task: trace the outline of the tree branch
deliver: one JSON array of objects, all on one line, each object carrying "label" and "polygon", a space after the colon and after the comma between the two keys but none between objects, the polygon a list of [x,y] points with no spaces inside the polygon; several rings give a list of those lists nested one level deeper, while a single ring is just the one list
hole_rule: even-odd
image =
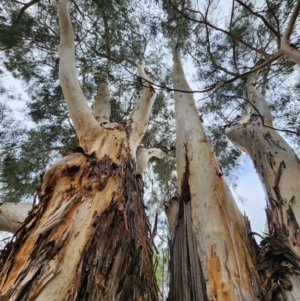
[{"label": "tree branch", "polygon": [[[273,126],[272,117],[272,115],[268,104],[266,100],[262,94],[256,89],[257,80],[257,76],[258,72],[257,72],[250,75],[245,85],[246,93],[248,101],[255,107],[255,111],[257,111],[259,115],[263,117],[263,121],[265,125],[272,126]],[[251,106],[251,110],[253,113],[253,110]]]},{"label": "tree branch", "polygon": [[140,152],[138,153],[137,158],[137,171],[139,174],[143,174],[145,171],[150,158],[155,157],[161,159],[165,157],[166,157],[166,153],[161,150],[162,149],[156,148],[149,148],[151,149],[142,148]]},{"label": "tree branch", "polygon": [[300,11],[300,0],[297,0],[296,6],[295,6],[289,21],[285,32],[283,36],[282,41],[284,43],[289,44],[290,38],[290,36],[294,27],[295,23]]},{"label": "tree branch", "polygon": [[109,85],[107,76],[106,75],[106,79],[101,79],[101,82],[99,83],[98,90],[97,94],[93,103],[92,106],[93,113],[96,120],[99,124],[105,123],[109,123],[110,121],[111,109],[110,100],[110,96]]},{"label": "tree branch", "polygon": [[297,0],[296,6],[295,6],[289,21],[285,32],[281,40],[281,47],[279,51],[289,59],[298,64],[300,64],[300,52],[297,48],[290,44],[290,37],[295,24],[295,23],[300,11],[300,0]]},{"label": "tree branch", "polygon": [[28,215],[29,212],[32,208],[32,204],[16,203],[4,203],[0,201],[0,231],[6,231],[8,232],[15,233],[17,230],[21,225]]},{"label": "tree branch", "polygon": [[238,37],[234,35],[230,32],[216,26],[208,22],[209,21],[199,20],[195,19],[185,14],[175,6],[169,0],[169,5],[172,7],[180,14],[185,18],[191,21],[202,24],[205,24],[214,29],[221,32],[226,34],[237,41],[244,45],[250,49],[257,52],[261,54],[265,57],[270,57],[270,54],[267,53],[261,49],[259,49],[244,41]]},{"label": "tree branch", "polygon": [[152,107],[156,97],[156,93],[153,87],[152,81],[149,79],[144,70],[144,65],[137,64],[140,79],[141,79],[143,87],[143,91],[141,96],[138,101],[130,117],[129,121],[129,125],[131,129],[130,138],[130,144],[134,153],[136,152],[137,147],[140,143],[143,137],[147,127],[149,120]]},{"label": "tree branch", "polygon": [[250,7],[241,1],[240,0],[236,0],[239,4],[248,10],[251,14],[256,16],[261,19],[267,28],[274,34],[277,39],[278,43],[279,46],[280,44],[280,36],[278,32],[274,29],[262,15],[258,13],[253,11]]},{"label": "tree branch", "polygon": [[205,25],[206,33],[207,47],[207,51],[208,53],[213,66],[222,71],[233,76],[236,76],[236,73],[233,72],[222,66],[217,63],[211,51],[211,46],[209,34],[208,27],[209,26]]},{"label": "tree branch", "polygon": [[280,24],[278,19],[275,13],[274,12],[274,11],[271,7],[269,0],[266,0],[267,5],[270,12],[271,12],[274,19],[275,20],[278,34],[280,35]]},{"label": "tree branch", "polygon": [[21,9],[16,19],[15,24],[18,23],[27,9],[36,3],[42,1],[40,0],[31,0],[31,1],[25,4]]},{"label": "tree branch", "polygon": [[59,76],[62,89],[75,130],[81,144],[83,141],[84,137],[88,136],[92,129],[100,128],[99,127],[90,109],[84,96],[77,78],[75,60],[75,49],[74,44],[73,29],[69,13],[70,1],[66,0],[58,0],[57,5],[59,18],[60,32],[60,43],[58,50],[60,59],[59,68]]},{"label": "tree branch", "polygon": [[281,56],[282,56],[282,53],[277,52],[270,58],[260,65],[257,66],[244,73],[238,75],[226,81],[218,82],[217,82],[210,86],[202,90],[184,90],[172,88],[153,83],[151,84],[154,86],[162,90],[164,90],[170,92],[174,91],[175,92],[180,92],[193,94],[194,93],[202,93],[212,91],[213,89],[221,87],[233,82],[237,80],[260,70],[267,66],[276,60]]}]

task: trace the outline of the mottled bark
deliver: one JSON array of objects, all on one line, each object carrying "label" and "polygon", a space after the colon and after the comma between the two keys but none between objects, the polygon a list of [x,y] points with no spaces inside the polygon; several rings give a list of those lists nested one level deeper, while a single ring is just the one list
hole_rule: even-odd
[{"label": "mottled bark", "polygon": [[[178,199],[173,199],[168,206],[168,214],[171,236],[170,248],[171,258],[171,279],[169,300],[224,300],[228,301],[241,300],[265,300],[265,293],[259,288],[260,280],[256,271],[253,259],[256,253],[255,244],[249,235],[249,228],[247,220],[239,211],[229,190],[223,178],[221,170],[205,134],[191,93],[175,92],[176,130],[176,154],[179,194]],[[190,90],[183,71],[177,51],[174,49],[173,83],[175,89],[183,91]]]},{"label": "mottled bark", "polygon": [[[275,253],[286,254],[286,258],[281,256],[273,257],[272,263],[275,275],[275,267],[277,264],[277,272],[282,271],[281,278],[287,278],[288,285],[284,285],[279,281],[278,295],[284,296],[290,294],[289,300],[294,300],[293,295],[300,287],[297,275],[292,279],[289,277],[299,269],[298,263],[300,252],[300,237],[299,233],[300,211],[300,160],[293,150],[284,139],[280,136],[276,130],[272,129],[272,118],[269,107],[263,95],[255,88],[256,82],[256,74],[250,76],[246,84],[246,93],[250,105],[247,119],[243,116],[238,120],[226,128],[226,134],[231,141],[250,156],[261,181],[266,192],[267,206],[266,210],[270,239],[273,239],[271,244],[267,241],[267,245],[270,250],[269,253]],[[292,264],[286,264],[287,262],[291,263],[288,257],[293,258]],[[300,298],[299,293],[295,299]],[[293,289],[292,293],[287,292]]]},{"label": "mottled bark", "polygon": [[[143,201],[143,182],[136,168],[136,148],[145,131],[156,92],[147,81],[143,90],[143,94],[128,124],[108,124],[107,128],[98,124],[83,95],[76,76],[73,33],[69,13],[69,0],[58,0],[58,7],[61,37],[61,42],[59,47],[60,65],[59,74],[62,88],[80,145],[77,150],[54,165],[43,175],[39,195],[39,202],[16,233],[14,240],[8,244],[2,253],[0,264],[0,299],[5,300],[47,301],[54,300],[86,300],[91,301],[110,300],[158,300],[158,292],[152,260],[153,243]],[[138,67],[142,77],[146,77],[142,67]],[[138,111],[142,114],[143,120],[138,120]]]}]

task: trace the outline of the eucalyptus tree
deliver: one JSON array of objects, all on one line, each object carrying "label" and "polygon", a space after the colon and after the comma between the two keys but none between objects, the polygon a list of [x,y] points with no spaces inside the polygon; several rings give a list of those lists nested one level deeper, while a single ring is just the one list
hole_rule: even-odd
[{"label": "eucalyptus tree", "polygon": [[[45,1],[32,1],[23,7],[19,1],[8,1],[3,8],[6,14],[0,25],[0,44],[5,56],[4,67],[16,77],[26,82],[29,99],[27,105],[29,110],[28,119],[36,124],[28,133],[28,138],[17,152],[10,152],[3,158],[1,196],[4,201],[14,201],[33,197],[39,184],[39,175],[57,159],[78,146],[78,141],[67,111],[58,79],[58,68],[57,47],[59,34],[55,6]],[[162,86],[170,85],[170,76],[167,72],[161,59],[163,52],[154,54],[162,38],[158,26],[158,16],[149,17],[148,11],[155,8],[151,3],[147,9],[135,10],[135,1],[92,1],[88,4],[84,1],[76,1],[71,9],[75,35],[77,64],[81,86],[90,104],[97,98],[97,90],[101,90],[107,79],[111,84],[111,89],[108,97],[111,109],[110,121],[126,122],[141,91],[141,82],[136,74],[134,62],[146,61],[149,74],[156,77]],[[162,148],[164,152],[169,152],[174,138],[172,134],[163,135],[163,133],[173,131],[170,119],[174,113],[168,109],[169,95],[161,91],[158,95],[149,127],[142,144],[146,148]],[[172,163],[165,160],[164,165],[171,169]],[[162,182],[168,177],[162,177]],[[13,169],[12,166],[21,166]]]},{"label": "eucalyptus tree", "polygon": [[[245,92],[245,98],[238,94],[232,97],[243,99],[244,109],[241,116],[237,116],[235,120],[229,121],[225,118],[226,126],[225,133],[239,148],[249,154],[266,192],[267,206],[267,215],[270,234],[279,241],[285,241],[286,247],[299,257],[299,252],[296,233],[298,228],[299,216],[297,201],[299,184],[298,180],[299,159],[292,148],[280,135],[276,129],[282,125],[275,126],[269,105],[266,101],[269,95],[268,90],[272,87],[272,77],[280,72],[285,76],[292,72],[293,67],[297,67],[291,61],[298,63],[297,57],[300,53],[296,46],[299,42],[299,37],[296,30],[298,25],[296,21],[300,10],[300,1],[283,2],[275,1],[266,1],[262,3],[238,1],[233,1],[227,30],[214,26],[209,20],[209,4],[200,23],[206,26],[206,54],[214,67],[216,73],[230,75],[231,79],[222,78],[224,83],[229,83],[238,78],[246,75],[247,77],[241,85]],[[225,35],[225,40],[231,41],[232,55],[228,56],[224,53],[217,52],[216,49],[224,47],[224,52],[229,50],[227,45],[216,44],[209,27]],[[220,93],[216,93],[212,98],[218,98],[218,109],[222,111],[222,104],[226,98],[222,97],[222,88]],[[283,129],[290,133],[297,134],[297,129]],[[255,30],[256,35],[250,34]],[[276,82],[281,75],[277,75]],[[261,69],[261,75],[257,74]]]},{"label": "eucalyptus tree", "polygon": [[[39,194],[40,202],[34,209],[16,234],[15,241],[5,249],[1,262],[1,296],[10,300],[63,300],[67,299],[82,300],[158,300],[158,289],[156,284],[152,260],[153,237],[150,231],[142,200],[143,183],[140,175],[136,173],[136,164],[140,164],[137,149],[145,133],[156,93],[141,64],[136,64],[143,87],[140,97],[127,122],[108,122],[109,112],[107,101],[108,83],[102,82],[103,93],[96,98],[96,102],[104,102],[93,107],[104,107],[105,114],[93,116],[79,83],[76,73],[75,46],[71,21],[69,12],[70,2],[66,0],[60,0],[57,4],[60,24],[59,67],[59,78],[68,109],[80,146],[74,153],[64,158],[53,166],[42,176]],[[100,126],[98,122],[95,117],[100,117]]]},{"label": "eucalyptus tree", "polygon": [[[53,131],[39,137],[49,136],[48,151],[52,148],[60,150],[73,143],[70,154],[54,165],[42,176],[38,193],[40,201],[15,235],[15,242],[8,245],[2,254],[0,293],[10,300],[46,300],[71,298],[75,300],[158,300],[158,291],[151,259],[156,226],[151,233],[145,214],[142,199],[143,184],[140,176],[150,156],[163,157],[172,139],[158,132],[164,123],[160,116],[150,126],[151,131],[145,132],[152,106],[157,113],[166,101],[164,94],[158,95],[155,108],[156,86],[147,76],[142,64],[136,63],[148,55],[145,44],[156,51],[155,39],[147,39],[147,33],[161,40],[162,32],[172,40],[170,44],[179,43],[185,54],[189,54],[202,69],[199,73],[205,81],[203,92],[218,88],[200,113],[215,110],[226,124],[228,136],[260,163],[258,170],[268,193],[269,235],[265,237],[261,246],[256,245],[247,220],[239,211],[226,185],[222,171],[205,134],[183,71],[178,53],[175,48],[173,75],[176,118],[176,155],[178,179],[178,197],[170,200],[168,210],[171,244],[171,276],[169,300],[293,300],[299,296],[299,265],[297,221],[298,209],[297,156],[275,131],[265,100],[268,94],[268,86],[264,83],[258,88],[256,72],[267,66],[262,72],[264,82],[277,72],[291,72],[293,65],[286,60],[274,63],[283,54],[297,62],[297,51],[287,45],[299,3],[289,2],[284,10],[285,3],[266,1],[269,11],[262,9],[257,13],[257,5],[234,0],[226,31],[214,20],[210,22],[212,1],[208,2],[203,11],[194,8],[192,1],[162,1],[168,18],[164,20],[161,33],[156,22],[147,23],[153,17],[133,8],[135,1],[94,1],[90,3],[74,1],[71,11],[75,36],[73,40],[68,1],[60,0],[58,4],[61,42],[59,48],[60,63],[55,56],[58,28],[56,24],[54,7],[43,1],[32,1],[21,10],[11,11],[11,23],[5,19],[1,28],[2,33],[20,33],[20,38],[2,40],[2,45],[8,59],[6,68],[26,80],[31,90],[30,115],[45,129],[58,128],[58,132],[67,130],[68,140],[56,139]],[[132,86],[126,83],[124,76],[133,73],[136,67],[140,75],[134,85],[142,88],[137,95],[128,93]],[[155,67],[149,70],[151,75],[161,72],[165,80],[157,85],[169,90],[170,77],[165,74],[166,69]],[[231,123],[230,111],[234,107],[244,106],[245,114]],[[227,145],[219,130],[214,132],[223,139],[212,143],[220,149]],[[240,152],[234,151],[231,156],[223,156],[224,161],[235,159]],[[166,164],[155,164],[152,169],[162,172]],[[111,89],[109,82],[115,79],[120,85]],[[249,74],[254,74],[241,83],[238,79]],[[91,112],[86,100],[94,99]],[[62,97],[66,99],[68,109],[61,104]],[[59,68],[61,91],[56,75]],[[142,142],[148,147],[157,146],[149,149],[140,148]],[[245,98],[242,91],[244,83],[247,93]],[[160,182],[166,186],[165,178],[159,177]],[[6,6],[21,5],[14,1]],[[124,101],[119,101],[121,94],[125,94]],[[170,114],[164,113],[163,118],[168,119]],[[269,27],[272,23],[277,35]],[[150,55],[148,63],[155,63]],[[76,74],[76,67],[79,72],[79,83]],[[33,17],[40,14],[40,21]],[[39,40],[39,32],[44,40]]]},{"label": "eucalyptus tree", "polygon": [[[274,36],[262,27],[260,23],[253,19],[258,16],[251,4],[244,5],[241,1],[234,1],[228,31],[218,26],[216,21],[209,20],[212,1],[205,7],[204,12],[194,9],[187,1],[165,1],[169,7],[169,17],[179,28],[182,23],[181,18],[188,20],[190,27],[184,29],[188,32],[187,41],[183,44],[196,62],[202,79],[206,79],[207,87],[204,91],[219,90],[209,98],[213,100],[206,107],[217,111],[225,123],[227,136],[242,150],[249,153],[266,191],[269,233],[262,242],[260,248],[251,238],[251,230],[241,216],[238,210],[233,210],[235,203],[228,193],[219,193],[220,187],[226,187],[220,170],[209,147],[191,96],[191,91],[186,81],[177,55],[175,55],[173,73],[175,96],[177,134],[176,149],[179,197],[171,200],[168,211],[171,237],[171,267],[170,300],[214,300],[295,300],[299,298],[299,246],[298,242],[299,172],[299,158],[274,128],[271,113],[264,96],[268,87],[265,82],[258,89],[257,72],[264,67],[269,67],[261,72],[264,82],[276,72],[290,70],[293,65],[288,62],[271,63],[283,55],[294,61],[298,50],[286,46],[299,11],[298,2],[289,6],[288,12],[279,9],[277,13],[284,16],[280,29],[285,31],[282,38],[277,37],[278,49],[269,55],[267,51],[274,50]],[[234,109],[232,100],[240,99],[239,108],[244,101],[244,113],[231,122],[224,116]],[[236,249],[229,251],[231,242],[238,237],[241,241],[232,243],[243,248],[243,253]],[[230,264],[229,257],[234,254],[238,254],[233,262],[238,264],[238,268]],[[269,29],[267,20],[259,14],[258,19]],[[231,288],[233,277],[227,273],[241,276],[234,280],[235,288]],[[248,75],[243,84],[235,80]],[[236,227],[240,230],[239,235],[234,235]],[[241,94],[244,87],[246,92],[246,98]],[[236,9],[236,3],[241,4],[241,8]],[[211,261],[221,263],[213,266]],[[224,34],[222,43],[220,32]],[[228,214],[232,209],[235,214]],[[218,210],[223,211],[220,216]]]}]

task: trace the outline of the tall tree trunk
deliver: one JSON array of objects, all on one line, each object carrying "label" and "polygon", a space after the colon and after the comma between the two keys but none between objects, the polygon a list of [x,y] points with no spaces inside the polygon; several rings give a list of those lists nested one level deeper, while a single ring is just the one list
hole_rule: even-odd
[{"label": "tall tree trunk", "polygon": [[[99,125],[89,108],[76,77],[73,31],[69,13],[70,1],[61,0],[57,4],[58,8],[61,37],[61,42],[59,47],[60,65],[59,76],[70,115],[80,143],[78,150],[53,166],[43,175],[39,195],[40,201],[15,235],[15,241],[10,243],[2,253],[0,272],[0,295],[3,300],[57,300],[98,300],[158,300],[158,292],[152,260],[152,240],[143,202],[143,182],[140,175],[136,172],[136,149],[144,134],[155,97],[155,92],[142,66],[137,65],[140,75],[145,82],[142,95],[127,125],[109,123],[109,109],[105,109],[104,116],[98,109],[99,116],[105,117],[105,126]],[[108,90],[106,85],[103,99],[107,100]]]},{"label": "tall tree trunk", "polygon": [[[194,103],[192,93],[175,92],[176,130],[176,154],[179,196],[169,202],[167,212],[171,236],[170,248],[171,256],[171,274],[170,291],[168,300],[219,300],[233,301],[248,300],[265,300],[265,293],[260,290],[260,281],[252,258],[256,255],[255,242],[248,235],[250,231],[250,226],[246,217],[242,216],[223,178],[221,170],[206,136]],[[178,56],[177,49],[174,49],[173,58],[174,62],[173,73],[174,89],[180,91],[190,91]]]},{"label": "tall tree trunk", "polygon": [[[265,190],[267,202],[267,209],[266,209],[269,232],[269,237],[266,238],[267,247],[269,248],[269,253],[273,255],[272,266],[273,264],[273,273],[282,274],[278,278],[286,279],[277,283],[283,287],[277,289],[282,296],[291,300],[296,300],[300,299],[300,284],[298,278],[295,274],[295,270],[299,270],[300,242],[299,224],[300,220],[300,160],[294,151],[273,127],[272,117],[269,106],[264,97],[256,88],[257,74],[253,74],[248,79],[246,85],[246,91],[248,102],[247,108],[245,114],[238,120],[229,126],[226,130],[227,137],[236,145],[250,156]],[[290,288],[286,291],[286,287]]]}]

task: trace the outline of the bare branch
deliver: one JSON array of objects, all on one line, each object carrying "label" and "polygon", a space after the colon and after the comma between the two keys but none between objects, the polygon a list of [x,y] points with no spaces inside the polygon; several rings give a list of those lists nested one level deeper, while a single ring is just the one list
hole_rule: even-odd
[{"label": "bare branch", "polygon": [[60,32],[60,44],[58,50],[60,59],[59,68],[59,76],[63,92],[74,127],[80,142],[81,143],[84,136],[89,136],[91,129],[97,129],[99,127],[90,109],[84,96],[77,78],[75,62],[75,49],[74,44],[73,29],[69,13],[70,1],[66,0],[58,0],[57,5],[59,18]]},{"label": "bare branch", "polygon": [[42,1],[40,0],[31,0],[31,1],[25,4],[21,9],[16,19],[15,23],[18,23],[27,9],[36,3]]},{"label": "bare branch", "polygon": [[277,52],[269,59],[260,65],[259,65],[244,73],[238,75],[226,81],[218,82],[217,82],[205,89],[201,90],[185,90],[177,89],[159,85],[159,84],[152,83],[152,85],[159,88],[159,89],[171,92],[173,91],[176,92],[180,92],[193,94],[194,93],[202,93],[212,91],[212,90],[226,85],[246,76],[256,72],[262,69],[270,64],[282,56],[282,53]]},{"label": "bare branch", "polygon": [[278,32],[274,29],[262,15],[258,13],[253,11],[250,7],[241,1],[240,0],[236,0],[239,4],[245,8],[252,14],[256,16],[261,19],[267,28],[274,34],[277,39],[278,43],[278,47],[280,44],[280,36]]},{"label": "bare branch", "polygon": [[211,61],[213,65],[213,66],[222,71],[233,76],[236,76],[236,73],[233,72],[222,66],[217,63],[211,51],[211,46],[209,34],[208,26],[209,25],[205,24],[206,34],[207,46],[207,50]]},{"label": "bare branch", "polygon": [[279,35],[280,35],[280,24],[278,19],[275,13],[274,12],[274,11],[271,7],[269,0],[266,0],[267,5],[270,12],[271,12],[276,23],[276,27],[278,28],[276,28]]},{"label": "bare branch", "polygon": [[294,27],[295,23],[300,11],[300,0],[297,0],[296,6],[295,6],[289,21],[285,32],[283,36],[282,41],[284,43],[289,44],[290,38],[290,36]]},{"label": "bare branch", "polygon": [[[257,72],[250,75],[245,85],[246,93],[248,101],[254,106],[259,115],[263,117],[264,123],[265,124],[269,126],[273,126],[272,117],[272,115],[268,104],[266,100],[262,94],[256,89],[257,79],[258,72]],[[246,112],[249,113],[249,118],[250,116],[250,112]],[[251,106],[251,111],[253,111]]]},{"label": "bare branch", "polygon": [[144,65],[137,64],[140,79],[141,79],[143,87],[143,91],[141,96],[138,101],[133,111],[129,120],[129,125],[131,129],[130,140],[130,144],[134,153],[136,152],[137,147],[140,143],[143,137],[147,127],[149,120],[151,111],[154,101],[156,97],[156,93],[153,87],[152,81],[149,79],[144,70]]},{"label": "bare branch", "polygon": [[140,152],[138,153],[137,158],[137,171],[139,174],[143,174],[145,171],[150,158],[155,157],[161,159],[165,157],[166,157],[166,153],[161,150],[162,149],[156,148],[149,148],[151,149],[142,148]]},{"label": "bare branch", "polygon": [[29,212],[32,208],[32,204],[26,203],[27,204],[21,203],[4,203],[0,201],[0,231],[5,231],[13,233],[15,233],[17,230],[21,225],[28,215]]},{"label": "bare branch", "polygon": [[99,84],[98,91],[93,104],[92,107],[93,112],[95,118],[99,124],[105,123],[109,123],[110,121],[111,110],[110,99],[110,95],[108,79],[104,80],[102,79],[100,83]]},{"label": "bare branch", "polygon": [[214,25],[207,21],[203,20],[198,20],[187,15],[183,12],[180,10],[169,1],[169,5],[172,7],[185,18],[191,21],[202,24],[206,25],[229,36],[247,47],[252,50],[257,52],[261,54],[265,57],[270,57],[270,54],[267,53],[261,49],[259,49],[246,42],[240,38],[234,35],[230,32]]}]

